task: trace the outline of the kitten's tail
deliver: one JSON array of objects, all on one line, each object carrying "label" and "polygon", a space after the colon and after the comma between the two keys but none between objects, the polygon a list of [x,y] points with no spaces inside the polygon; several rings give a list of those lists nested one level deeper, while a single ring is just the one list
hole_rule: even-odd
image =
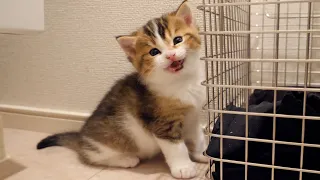
[{"label": "kitten's tail", "polygon": [[49,136],[42,140],[37,144],[37,149],[42,149],[53,146],[62,146],[75,150],[79,149],[79,145],[80,139],[81,137],[79,132],[65,132],[67,133],[62,133],[56,134]]}]

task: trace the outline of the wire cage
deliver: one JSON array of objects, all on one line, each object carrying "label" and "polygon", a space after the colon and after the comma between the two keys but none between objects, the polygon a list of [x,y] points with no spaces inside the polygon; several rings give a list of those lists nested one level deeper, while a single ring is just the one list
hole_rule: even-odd
[{"label": "wire cage", "polygon": [[[231,164],[240,166],[245,169],[243,176],[233,180],[262,179],[264,178],[253,178],[252,172],[263,172],[257,170],[266,169],[266,179],[293,179],[287,177],[295,177],[300,180],[311,180],[313,176],[319,175],[316,179],[320,179],[320,161],[313,169],[306,165],[306,156],[310,149],[320,148],[319,142],[306,140],[306,135],[310,136],[307,126],[317,126],[311,122],[317,122],[320,118],[317,114],[308,113],[308,98],[310,93],[320,93],[320,40],[320,1],[316,0],[203,0],[202,5],[197,6],[199,10],[203,12],[203,24],[201,33],[204,39],[205,56],[201,58],[205,63],[206,79],[201,83],[207,88],[207,102],[203,109],[207,112],[208,121],[206,131],[210,144],[214,137],[218,142],[219,154],[215,156],[205,153],[210,159],[210,166],[207,174],[211,179],[222,180],[227,177],[226,166]],[[279,97],[285,92],[299,93],[301,97],[301,113],[284,113],[278,109]],[[268,112],[258,112],[250,109],[253,93],[262,91],[271,93],[272,110]],[[244,117],[244,131],[242,137],[224,132],[224,126],[230,126],[224,123],[224,118],[227,114]],[[265,128],[269,130],[270,136],[263,138],[250,135],[252,117],[267,117],[269,126]],[[283,148],[279,146],[284,146],[295,149],[297,153],[297,162],[291,164],[279,163],[278,159],[282,158],[277,151]],[[241,141],[243,149],[233,153],[243,153],[243,159],[233,159],[224,154],[231,141]],[[270,150],[270,157],[264,161],[255,161],[251,158],[260,152],[248,152],[254,144]],[[279,138],[278,134],[290,132],[292,127],[298,129],[299,136],[292,138]],[[230,106],[242,108],[243,111],[230,110]],[[295,176],[278,173],[282,171],[295,174]],[[286,106],[289,110],[298,106],[291,104],[295,107]],[[213,132],[214,129],[220,129],[219,133]],[[298,126],[292,126],[293,120]],[[256,170],[250,171],[251,168],[257,168]]]}]

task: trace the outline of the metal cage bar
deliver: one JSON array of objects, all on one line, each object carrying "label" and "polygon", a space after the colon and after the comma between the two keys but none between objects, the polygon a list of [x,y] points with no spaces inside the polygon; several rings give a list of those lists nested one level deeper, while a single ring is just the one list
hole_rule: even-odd
[{"label": "metal cage bar", "polygon": [[[303,180],[303,173],[320,174],[320,171],[312,170],[303,168],[305,147],[320,148],[320,144],[305,143],[305,120],[319,121],[320,117],[306,115],[307,92],[320,92],[320,44],[318,40],[320,36],[320,2],[316,0],[205,0],[197,7],[203,14],[203,31],[199,33],[204,37],[204,49],[205,53],[201,60],[205,62],[206,79],[201,83],[207,88],[207,102],[203,109],[209,115],[206,130],[209,142],[212,136],[220,139],[220,157],[210,157],[210,163],[208,177],[212,178],[211,172],[215,171],[214,162],[220,162],[220,180],[223,180],[223,167],[224,163],[240,164],[245,166],[245,180],[248,180],[248,166],[271,168],[272,180],[275,176],[275,170],[285,170],[299,172],[299,180]],[[303,92],[303,115],[277,114],[276,109],[277,93],[282,90]],[[221,130],[219,135],[211,132],[216,121],[220,120],[220,129],[223,129],[223,114],[236,114],[245,116],[245,136],[241,137],[224,135]],[[280,117],[289,120],[293,118],[302,120],[301,142],[280,141],[276,139],[277,121]],[[274,91],[273,102],[273,113],[263,113],[249,112],[249,97],[254,89],[269,90]],[[248,126],[249,116],[262,116],[271,117],[273,122],[272,133],[272,139],[249,138]],[[299,168],[279,166],[275,164],[276,158],[275,153],[278,144],[301,147]],[[261,164],[248,161],[248,144],[251,142],[268,143],[272,145],[272,164]],[[238,161],[224,158],[223,149],[224,138],[245,141],[245,157],[243,161]],[[226,109],[230,105],[245,108],[245,112],[230,111]]]}]

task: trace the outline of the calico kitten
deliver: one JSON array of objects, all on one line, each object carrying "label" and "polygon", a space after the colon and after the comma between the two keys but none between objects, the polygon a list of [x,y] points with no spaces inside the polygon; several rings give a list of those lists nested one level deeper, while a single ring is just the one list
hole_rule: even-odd
[{"label": "calico kitten", "polygon": [[141,159],[151,158],[162,151],[173,176],[177,178],[190,178],[196,176],[195,164],[191,160],[199,162],[208,162],[202,153],[205,149],[204,136],[199,123],[198,114],[205,97],[204,89],[200,84],[201,73],[199,57],[200,51],[200,39],[197,27],[188,4],[185,0],[176,11],[151,20],[146,24],[130,35],[116,37],[116,39],[137,71],[125,77],[117,82],[105,96],[79,132],[71,132],[56,134],[43,139],[37,146],[38,149],[54,146],[64,146],[75,150],[83,162],[93,165],[103,165],[117,167],[135,167]]}]

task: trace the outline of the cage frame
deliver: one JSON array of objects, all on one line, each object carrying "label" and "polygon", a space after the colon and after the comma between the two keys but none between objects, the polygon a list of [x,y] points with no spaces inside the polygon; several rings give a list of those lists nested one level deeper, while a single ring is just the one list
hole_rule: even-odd
[{"label": "cage frame", "polygon": [[[274,180],[274,173],[276,169],[299,172],[299,180],[302,180],[302,173],[309,173],[320,174],[320,171],[315,170],[303,169],[304,147],[320,148],[320,144],[312,144],[304,142],[306,120],[320,120],[319,116],[306,116],[306,102],[307,92],[320,92],[320,86],[312,87],[311,77],[313,72],[311,67],[312,63],[320,63],[320,57],[312,57],[312,39],[313,35],[320,34],[320,28],[313,28],[313,18],[320,18],[320,14],[313,13],[313,7],[317,2],[320,7],[320,1],[314,0],[272,0],[274,1],[262,0],[253,2],[250,0],[202,0],[202,5],[197,6],[198,10],[202,11],[203,21],[201,34],[204,40],[204,56],[200,58],[205,64],[206,79],[201,84],[206,87],[207,96],[207,100],[206,104],[203,108],[207,115],[207,124],[205,130],[209,142],[212,136],[220,139],[220,158],[211,157],[205,153],[210,160],[207,177],[212,178],[211,174],[213,161],[220,161],[220,179],[223,180],[223,163],[229,163],[245,165],[245,180],[248,180],[248,166],[268,168],[272,171],[271,180]],[[303,115],[289,115],[276,113],[276,100],[277,92],[281,90],[304,92],[303,103]],[[224,113],[231,114],[245,115],[245,137],[223,135],[221,130],[219,135],[211,133],[213,125],[219,116],[221,122]],[[302,119],[301,143],[276,140],[276,117],[287,118]],[[254,89],[272,90],[274,92],[273,113],[262,113],[248,112],[248,105],[249,97]],[[275,165],[275,144],[298,146],[301,148],[299,168],[284,167]],[[272,117],[273,125],[272,140],[265,139],[251,138],[248,135],[248,116],[257,116]],[[272,165],[248,162],[248,142],[259,142],[272,144]],[[265,36],[269,34],[274,36],[273,58],[264,58],[264,48],[261,49],[262,58],[252,58],[251,53],[251,43],[252,35],[262,35],[262,47],[264,43]],[[232,160],[223,158],[223,139],[232,139],[245,141],[245,161],[240,161]],[[251,6],[262,5],[262,15],[274,20],[274,30],[252,30],[251,16],[252,17]],[[290,34],[294,34],[298,32],[298,51],[297,58],[288,58],[287,53],[287,41],[286,44],[285,57],[281,58],[279,56],[280,35],[285,35],[286,42]],[[289,87],[286,82],[287,68],[287,63],[297,63],[297,86],[299,83],[299,67],[300,63],[304,63],[303,79],[303,83],[301,87]],[[252,63],[261,63],[261,85],[252,85]],[[270,84],[263,85],[263,63],[272,63],[272,79]],[[228,111],[224,109],[229,103],[245,107],[246,112]],[[284,87],[279,84],[279,64],[285,63],[284,76]],[[291,30],[288,29],[288,19],[298,19],[299,23],[299,29]],[[293,15],[289,15],[289,4],[295,4],[300,2],[299,13]],[[301,34],[306,34],[305,41],[304,58],[300,58],[300,48]],[[265,10],[266,5],[275,5],[275,13],[273,14]],[[280,7],[286,3],[287,12],[283,17],[281,14]],[[287,19],[286,30],[281,29],[281,19]],[[307,13],[302,13],[301,8],[301,3],[307,4]],[[306,29],[301,29],[302,18],[307,20]],[[220,123],[220,129],[223,129],[223,123]],[[264,16],[261,24],[264,25]]]}]

